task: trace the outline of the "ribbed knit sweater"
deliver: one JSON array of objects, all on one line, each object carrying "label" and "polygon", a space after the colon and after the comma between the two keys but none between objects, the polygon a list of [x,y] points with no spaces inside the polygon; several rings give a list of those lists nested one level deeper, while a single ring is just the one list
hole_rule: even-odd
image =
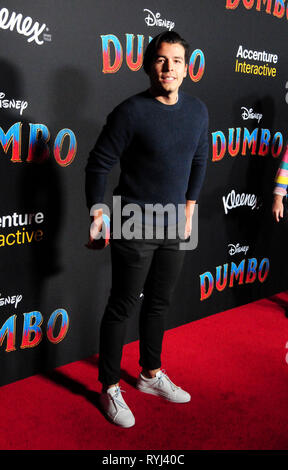
[{"label": "ribbed knit sweater", "polygon": [[288,146],[287,146],[284,153],[283,157],[276,175],[275,182],[274,194],[278,194],[282,196],[286,196],[287,194],[288,178]]},{"label": "ribbed knit sweater", "polygon": [[154,204],[159,203],[163,205],[170,203],[176,205],[185,204],[187,200],[197,200],[204,179],[208,154],[208,116],[207,107],[198,99],[180,91],[177,103],[173,105],[165,105],[153,97],[148,90],[129,98],[116,107],[108,117],[105,125],[93,149],[90,153],[86,169],[86,193],[87,205],[89,209],[95,204],[103,202],[106,185],[107,176],[113,165],[120,160],[120,167],[121,171],[119,182],[113,193],[120,196],[127,203],[136,203],[143,207],[145,203]]}]

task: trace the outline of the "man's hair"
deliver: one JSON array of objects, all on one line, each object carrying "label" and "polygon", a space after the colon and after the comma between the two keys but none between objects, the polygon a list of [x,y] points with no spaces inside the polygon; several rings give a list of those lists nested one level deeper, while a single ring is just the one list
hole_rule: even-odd
[{"label": "man's hair", "polygon": [[145,50],[143,64],[144,71],[149,75],[151,66],[156,57],[157,51],[163,42],[173,44],[181,44],[185,51],[185,63],[187,64],[189,60],[189,45],[177,32],[171,31],[166,31],[161,33],[152,39]]}]

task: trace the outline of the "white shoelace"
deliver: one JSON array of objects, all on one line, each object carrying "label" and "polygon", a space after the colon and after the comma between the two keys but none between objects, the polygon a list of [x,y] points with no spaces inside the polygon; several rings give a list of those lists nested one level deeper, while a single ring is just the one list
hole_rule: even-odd
[{"label": "white shoelace", "polygon": [[165,370],[161,370],[161,373],[160,377],[156,377],[158,378],[158,382],[160,386],[163,386],[164,383],[163,378],[164,376],[168,381],[173,391],[174,391],[180,388],[181,387],[176,386],[167,375]]},{"label": "white shoelace", "polygon": [[[111,395],[109,394],[112,400],[121,407],[125,409],[128,409],[128,407],[125,402],[122,401],[118,399],[119,395],[121,395],[121,392],[124,392],[125,394],[125,390],[123,390],[118,386],[116,389],[115,394]],[[121,397],[122,399],[122,396]]]}]

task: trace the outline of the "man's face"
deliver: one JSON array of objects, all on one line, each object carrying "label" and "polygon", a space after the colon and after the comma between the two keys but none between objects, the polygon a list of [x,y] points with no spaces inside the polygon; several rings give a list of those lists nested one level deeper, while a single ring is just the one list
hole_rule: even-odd
[{"label": "man's face", "polygon": [[187,74],[187,64],[185,64],[185,50],[183,46],[178,43],[173,44],[162,42],[159,47],[154,61],[151,66],[150,73],[151,88],[156,92],[162,95],[168,96],[172,94],[177,96],[178,90]]}]

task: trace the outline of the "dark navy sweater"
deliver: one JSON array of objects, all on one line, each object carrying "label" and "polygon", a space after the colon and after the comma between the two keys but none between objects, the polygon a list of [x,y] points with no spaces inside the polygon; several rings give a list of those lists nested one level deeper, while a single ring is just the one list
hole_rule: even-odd
[{"label": "dark navy sweater", "polygon": [[187,200],[197,200],[204,179],[208,153],[208,115],[206,107],[198,98],[192,97],[180,91],[178,101],[175,105],[165,105],[154,98],[148,90],[129,98],[115,108],[112,113],[108,116],[107,121],[93,149],[90,154],[86,168],[86,193],[87,205],[90,209],[94,204],[103,202],[106,184],[107,176],[113,165],[120,159],[120,166],[121,170],[119,182],[113,193],[121,196],[122,201],[129,203],[136,203],[144,207],[145,203],[154,204],[159,203],[163,205],[170,203],[176,205],[185,204]]}]

